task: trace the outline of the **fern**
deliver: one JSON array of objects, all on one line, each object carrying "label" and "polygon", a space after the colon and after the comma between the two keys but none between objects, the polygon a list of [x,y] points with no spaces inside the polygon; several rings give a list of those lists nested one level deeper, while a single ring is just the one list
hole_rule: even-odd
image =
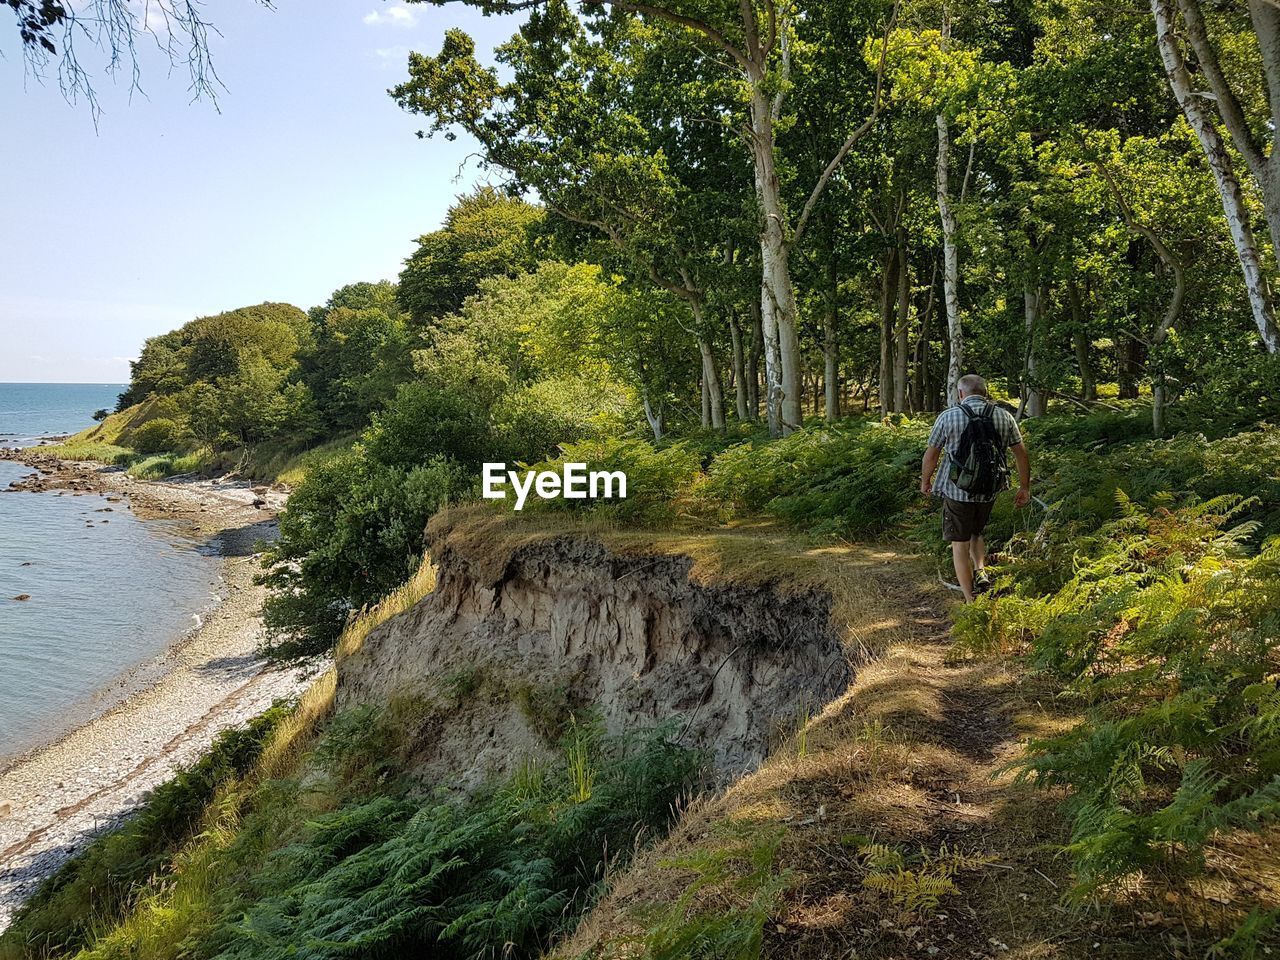
[{"label": "fern", "polygon": [[1223,830],[1255,828],[1280,814],[1280,692],[1275,683],[1280,654],[1280,539],[1268,541],[1252,557],[1247,549],[1259,532],[1258,499],[1229,493],[1178,505],[1172,495],[1150,497],[1145,505],[1119,489],[1114,495],[1117,516],[1092,535],[1076,539],[1068,577],[1052,592],[1038,593],[1023,584],[1008,594],[982,599],[958,624],[973,649],[1007,647],[1010,636],[1030,644],[1034,663],[1063,677],[1067,693],[1087,706],[1087,721],[1071,731],[1031,743],[1026,757],[1015,765],[1020,780],[1072,788],[1067,808],[1072,820],[1070,852],[1077,866],[1077,897],[1091,897],[1097,890],[1154,864],[1189,872],[1203,868],[1203,847]]}]

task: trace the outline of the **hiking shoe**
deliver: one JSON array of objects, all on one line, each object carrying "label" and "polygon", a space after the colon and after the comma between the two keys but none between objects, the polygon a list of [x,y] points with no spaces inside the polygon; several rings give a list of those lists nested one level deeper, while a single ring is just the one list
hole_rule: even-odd
[{"label": "hiking shoe", "polygon": [[992,585],[992,579],[985,569],[976,572],[974,576],[973,585],[974,596],[984,593],[990,589]]}]

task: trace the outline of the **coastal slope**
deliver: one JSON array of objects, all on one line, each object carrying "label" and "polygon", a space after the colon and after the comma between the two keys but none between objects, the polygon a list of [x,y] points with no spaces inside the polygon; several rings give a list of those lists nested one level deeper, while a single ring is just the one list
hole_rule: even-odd
[{"label": "coastal slope", "polygon": [[270,668],[256,653],[264,634],[260,613],[266,589],[254,584],[257,544],[273,538],[280,495],[263,496],[244,483],[189,479],[155,482],[137,481],[117,469],[88,464],[67,464],[29,452],[23,460],[42,469],[27,485],[39,489],[93,489],[124,496],[138,516],[176,518],[192,526],[221,558],[220,601],[198,628],[100,694],[91,719],[47,746],[34,750],[0,770],[0,931],[7,926],[16,910],[53,871],[98,834],[114,826],[139,806],[147,792],[199,758],[219,732],[256,716],[280,698],[296,694],[307,678],[306,670]]}]

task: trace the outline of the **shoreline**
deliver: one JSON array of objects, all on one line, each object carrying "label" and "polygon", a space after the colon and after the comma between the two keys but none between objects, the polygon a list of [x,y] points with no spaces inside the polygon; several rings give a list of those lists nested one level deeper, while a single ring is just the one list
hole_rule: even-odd
[{"label": "shoreline", "polygon": [[279,668],[261,661],[256,652],[263,635],[260,609],[267,590],[252,583],[257,569],[256,543],[274,537],[276,515],[285,495],[240,481],[177,477],[161,481],[136,480],[117,467],[60,460],[38,447],[0,451],[0,457],[41,471],[16,483],[16,489],[67,495],[101,493],[119,497],[138,518],[176,520],[190,527],[202,541],[198,548],[219,557],[218,601],[203,613],[200,625],[175,638],[163,651],[127,669],[77,707],[77,713],[61,731],[0,762],[0,932],[40,883],[95,836],[128,818],[150,790],[199,757],[218,733],[258,715],[276,700],[302,691],[315,669]]}]

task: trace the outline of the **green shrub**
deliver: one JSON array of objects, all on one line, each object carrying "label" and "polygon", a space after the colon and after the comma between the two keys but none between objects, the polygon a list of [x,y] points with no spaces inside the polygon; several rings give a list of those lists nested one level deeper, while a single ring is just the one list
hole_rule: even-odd
[{"label": "green shrub", "polygon": [[731,824],[717,826],[707,846],[681,858],[663,863],[662,867],[692,874],[693,878],[674,902],[655,911],[640,935],[618,937],[606,943],[606,957],[643,956],[652,960],[715,960],[719,958],[754,960],[762,955],[765,925],[776,911],[781,896],[793,880],[791,873],[777,869],[776,863],[785,829]]},{"label": "green shrub", "polygon": [[[577,794],[566,760],[523,771],[466,800],[423,795],[396,774],[402,731],[383,713],[359,710],[335,717],[301,770],[309,770],[306,789],[296,781],[266,781],[247,799],[236,835],[211,867],[219,873],[200,886],[200,903],[167,904],[168,886],[161,877],[142,909],[164,912],[190,910],[180,951],[183,955],[251,960],[305,956],[319,958],[425,955],[460,959],[482,956],[533,957],[570,926],[602,890],[606,869],[625,862],[640,838],[662,834],[670,824],[675,803],[700,774],[700,757],[671,743],[666,729],[605,738],[592,728],[575,728],[573,740],[594,773],[589,795]],[[85,957],[132,956],[139,946],[128,923],[104,932]]]},{"label": "green shrub", "polygon": [[1076,861],[1080,896],[1150,867],[1193,872],[1202,866],[1202,847],[1221,830],[1255,829],[1280,814],[1280,695],[1275,682],[1275,662],[1280,650],[1280,540],[1273,539],[1251,556],[1245,547],[1259,525],[1239,519],[1256,504],[1233,495],[1190,506],[1141,508],[1121,494],[1118,518],[1076,543],[1072,574],[1055,592],[1040,594],[1020,583],[1007,593],[982,598],[957,621],[957,640],[977,649],[1010,649],[1030,642],[1033,661],[1065,679],[1069,690],[1087,705],[1087,720],[1066,733],[1032,742],[1020,776],[1040,785],[1069,785],[1073,835],[1068,850]]},{"label": "green shrub", "polygon": [[729,448],[711,462],[707,495],[725,501],[738,513],[767,512],[807,531],[819,534],[853,535],[888,529],[917,495],[919,465],[928,432],[928,424],[915,420],[893,425],[870,421],[857,421],[801,431],[779,441],[740,444]]},{"label": "green shrub", "polygon": [[645,526],[667,526],[680,521],[705,521],[714,515],[718,506],[701,495],[704,479],[700,457],[683,444],[678,443],[660,447],[637,439],[609,439],[563,445],[560,458],[533,466],[538,470],[559,470],[562,464],[570,462],[585,463],[590,471],[621,471],[627,475],[627,496],[623,499],[557,499],[551,500],[531,499],[525,508],[570,510],[610,517],[622,522]]},{"label": "green shrub", "polygon": [[136,429],[132,434],[131,443],[134,449],[144,456],[174,450],[180,447],[184,440],[184,431],[180,424],[172,419],[161,417],[151,420]]},{"label": "green shrub", "polygon": [[475,480],[456,462],[437,456],[418,466],[391,465],[374,460],[366,449],[359,447],[316,466],[294,492],[280,519],[280,536],[263,561],[270,567],[260,579],[274,589],[263,610],[270,637],[268,652],[279,658],[305,657],[326,651],[338,637],[350,611],[372,605],[411,576],[422,559],[426,521],[446,502],[469,494]]}]

